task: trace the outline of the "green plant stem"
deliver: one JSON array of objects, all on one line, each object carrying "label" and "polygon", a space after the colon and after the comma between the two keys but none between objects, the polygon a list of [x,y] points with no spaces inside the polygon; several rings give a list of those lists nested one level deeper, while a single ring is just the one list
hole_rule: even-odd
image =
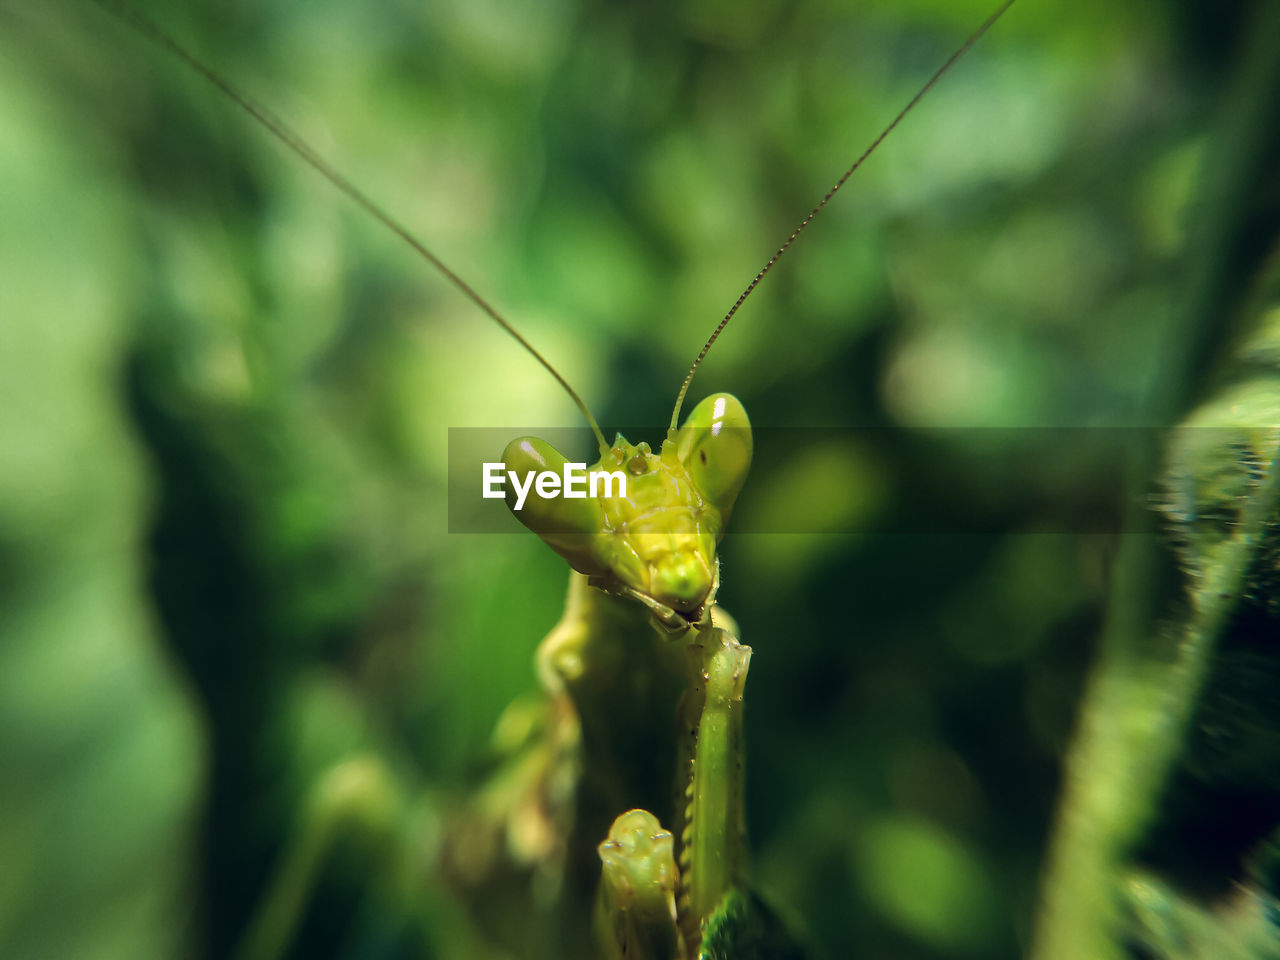
[{"label": "green plant stem", "polygon": [[[1116,887],[1122,862],[1151,815],[1157,793],[1176,758],[1216,642],[1236,602],[1240,583],[1275,506],[1280,480],[1274,459],[1244,510],[1241,523],[1216,564],[1191,594],[1192,609],[1171,653],[1153,640],[1158,602],[1160,542],[1147,496],[1160,453],[1153,440],[1134,456],[1124,529],[1137,532],[1121,536],[1099,659],[1084,695],[1077,733],[1066,760],[1058,820],[1050,851],[1032,955],[1037,960],[1104,960],[1120,956]],[[1191,254],[1194,271],[1171,330],[1160,384],[1149,406],[1153,423],[1168,423],[1183,416],[1234,352],[1251,316],[1245,308],[1258,271],[1271,253],[1280,217],[1280,199],[1273,190],[1280,152],[1280,5],[1263,3],[1248,35],[1249,47],[1227,101],[1218,146],[1207,160],[1206,186],[1200,199],[1201,223]]]}]

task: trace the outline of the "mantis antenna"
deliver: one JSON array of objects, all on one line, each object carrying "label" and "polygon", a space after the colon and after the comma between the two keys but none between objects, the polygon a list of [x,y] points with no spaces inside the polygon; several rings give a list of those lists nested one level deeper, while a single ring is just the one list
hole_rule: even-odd
[{"label": "mantis antenna", "polygon": [[1014,0],[1006,1],[940,66],[912,98],[835,183],[825,195],[793,231],[750,282],[715,328],[697,355],[686,376],[677,395],[667,436],[674,438],[683,402],[696,372],[711,348],[734,315],[777,261],[794,243],[822,209],[862,164],[917,105],[938,81],[989,29],[1012,5]]},{"label": "mantis antenna", "polygon": [[432,253],[402,225],[321,156],[280,119],[239,91],[153,22],[137,10],[117,0],[97,0],[102,7],[146,38],[167,51],[224,94],[237,106],[260,124],[281,143],[377,221],[406,243],[442,275],[452,285],[493,320],[542,365],[568,394],[590,425],[602,453],[610,448],[595,418],[584,401],[552,364],[487,301],[473,288]]}]

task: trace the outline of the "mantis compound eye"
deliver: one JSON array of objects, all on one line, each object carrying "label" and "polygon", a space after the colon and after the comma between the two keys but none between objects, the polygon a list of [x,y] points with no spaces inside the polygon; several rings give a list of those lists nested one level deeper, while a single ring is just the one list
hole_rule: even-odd
[{"label": "mantis compound eye", "polygon": [[[515,483],[508,483],[506,487],[507,501],[517,519],[563,554],[562,546],[574,546],[584,551],[586,538],[599,533],[604,523],[599,500],[592,498],[572,498],[561,495],[558,487],[555,495],[547,497],[533,484],[526,484],[524,498],[518,500]],[[545,473],[563,475],[567,459],[548,442],[534,437],[523,437],[509,442],[503,453],[504,468],[510,475],[525,478]]]},{"label": "mantis compound eye", "polygon": [[717,393],[702,400],[688,416],[677,435],[677,454],[702,494],[717,508],[726,519],[745,481],[752,460],[753,442],[749,419],[742,403],[729,393]]}]

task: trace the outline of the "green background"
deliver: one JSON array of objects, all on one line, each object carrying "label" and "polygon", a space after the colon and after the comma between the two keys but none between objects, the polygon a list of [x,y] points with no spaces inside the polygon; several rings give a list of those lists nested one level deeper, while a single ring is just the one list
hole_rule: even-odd
[{"label": "green background", "polygon": [[[455,904],[429,864],[446,826],[438,812],[476,785],[501,708],[534,685],[532,654],[562,604],[565,565],[531,535],[447,533],[448,428],[575,427],[576,411],[542,370],[429,268],[201,81],[88,2],[0,6],[0,825],[0,953],[7,957],[223,956],[240,938],[324,771],[347,757],[376,758],[397,785],[369,816],[370,836],[408,838],[355,844],[327,874],[301,930],[297,956],[505,957]],[[759,426],[805,432],[789,461],[757,463],[737,520],[749,529],[862,531],[731,536],[722,544],[723,602],[756,652],[748,692],[748,806],[757,884],[823,956],[1009,958],[1026,951],[1064,753],[1099,628],[1123,490],[1115,444],[1021,447],[1007,439],[1057,427],[1142,427],[1185,275],[1212,134],[1242,96],[1231,83],[1249,4],[1024,0],[962,61],[861,170],[739,313],[698,375],[691,399],[722,389],[741,397]],[[583,394],[606,429],[646,423],[656,445],[684,370],[721,314],[822,193],[985,16],[990,4],[962,0],[875,2],[233,2],[143,7],[227,79],[278,114],[502,310]],[[1240,869],[1232,854],[1208,873],[1210,893]],[[893,428],[928,428],[923,446]]]}]

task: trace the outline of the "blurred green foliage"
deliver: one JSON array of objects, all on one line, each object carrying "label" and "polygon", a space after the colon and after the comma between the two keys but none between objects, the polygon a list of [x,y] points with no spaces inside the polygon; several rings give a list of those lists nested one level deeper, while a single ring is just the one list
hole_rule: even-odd
[{"label": "blurred green foliage", "polygon": [[[287,873],[316,828],[342,834],[306,902],[293,956],[507,956],[460,909],[431,867],[448,809],[479,780],[501,710],[534,685],[531,655],[563,601],[564,564],[531,536],[446,532],[447,428],[574,426],[576,412],[543,371],[426,267],[199,80],[87,2],[0,6],[0,765],[0,953],[6,957],[226,956],[245,941],[263,905],[288,911]],[[1003,957],[1026,952],[1068,744],[1094,658],[1127,505],[1150,514],[1151,485],[1123,488],[1120,454],[1106,441],[1035,455],[970,428],[1128,427],[1172,423],[1208,394],[1210,370],[1274,300],[1256,281],[1275,239],[1273,157],[1228,122],[1274,103],[1248,63],[1246,39],[1280,57],[1260,3],[1047,1],[1016,6],[884,145],[745,306],[700,373],[694,394],[731,389],[763,427],[833,429],[787,462],[758,462],[734,521],[745,526],[867,532],[732,535],[724,542],[722,599],[756,652],[748,691],[749,813],[758,886],[825,957]],[[585,396],[606,428],[647,422],[658,441],[682,373],[718,317],[831,182],[986,14],[989,0],[751,3],[233,2],[140,5],[220,72],[283,117],[513,319]],[[1277,821],[1274,572],[1253,570],[1243,591],[1255,600],[1218,625],[1225,653],[1204,662],[1205,711],[1182,738],[1122,849],[1207,907],[1257,866],[1256,843]],[[1167,551],[1154,527],[1137,539],[1150,567],[1136,588],[1147,651],[1179,630],[1187,529]],[[1225,140],[1264,165],[1230,203],[1211,188]],[[1248,211],[1251,243],[1205,248],[1206,223],[1227,233]],[[1148,720],[1194,714],[1200,684],[1182,702]],[[1247,361],[1274,373],[1274,336]],[[1098,769],[1099,783],[1123,792],[1122,771]],[[1220,282],[1187,289],[1212,260]]]}]

